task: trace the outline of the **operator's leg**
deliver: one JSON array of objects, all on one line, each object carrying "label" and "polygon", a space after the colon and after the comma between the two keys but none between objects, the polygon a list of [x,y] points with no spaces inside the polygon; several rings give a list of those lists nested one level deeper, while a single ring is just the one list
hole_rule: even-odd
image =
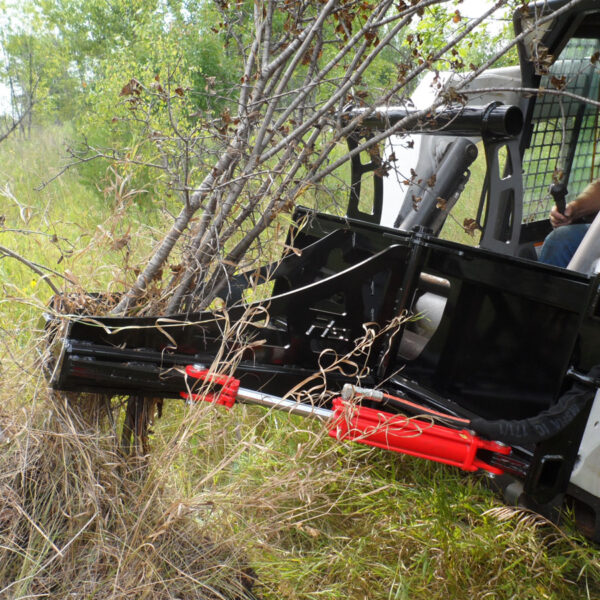
[{"label": "operator's leg", "polygon": [[565,268],[573,256],[589,227],[589,224],[572,224],[559,227],[555,229],[546,237],[540,254],[539,261],[548,264]]}]

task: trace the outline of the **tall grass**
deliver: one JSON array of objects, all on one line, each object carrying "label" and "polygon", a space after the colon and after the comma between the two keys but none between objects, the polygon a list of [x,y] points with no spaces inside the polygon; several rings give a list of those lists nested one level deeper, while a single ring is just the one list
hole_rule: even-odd
[{"label": "tall grass", "polygon": [[[46,387],[38,351],[43,345],[36,323],[51,292],[43,280],[17,259],[0,259],[3,295],[0,302],[2,385],[0,392],[0,598],[77,598],[228,599],[250,597],[249,584],[255,579],[254,595],[265,600],[486,598],[561,599],[600,598],[600,564],[596,550],[566,524],[562,530],[529,513],[503,506],[480,480],[448,467],[329,439],[321,424],[245,406],[228,411],[208,404],[189,406],[167,400],[163,417],[154,423],[149,457],[124,457],[117,444],[121,398],[53,395]],[[12,199],[0,199],[5,220],[0,243],[34,262],[50,266],[79,285],[54,277],[51,281],[64,290],[116,288],[151,246],[164,219],[159,210],[148,210],[154,200],[136,203],[137,196],[112,172],[94,188],[72,171],[38,193],[31,190],[60,166],[62,131],[37,132],[31,141],[14,140],[0,148],[1,175],[20,204],[31,209],[30,219]],[[120,244],[126,234],[132,241]]]}]

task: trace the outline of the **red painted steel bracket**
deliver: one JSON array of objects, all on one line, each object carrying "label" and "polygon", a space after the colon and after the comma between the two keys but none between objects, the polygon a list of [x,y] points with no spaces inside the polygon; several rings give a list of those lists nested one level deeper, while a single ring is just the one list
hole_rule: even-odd
[{"label": "red painted steel bracket", "polygon": [[220,390],[200,394],[184,392],[180,392],[180,396],[185,399],[197,402],[203,400],[219,405],[224,405],[229,409],[234,405],[240,386],[240,381],[231,376],[228,376],[216,373],[211,373],[208,369],[198,368],[193,365],[189,365],[184,369],[188,377],[202,380],[209,383],[221,386]]}]

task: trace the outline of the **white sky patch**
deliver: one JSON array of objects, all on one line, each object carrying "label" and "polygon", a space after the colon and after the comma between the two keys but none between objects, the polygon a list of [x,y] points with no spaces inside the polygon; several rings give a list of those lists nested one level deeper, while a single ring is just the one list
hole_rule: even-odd
[{"label": "white sky patch", "polygon": [[0,82],[0,114],[6,114],[10,113],[11,109],[10,94],[10,89],[4,83]]},{"label": "white sky patch", "polygon": [[[463,18],[470,19],[474,19],[480,17],[493,6],[494,2],[491,0],[464,0],[461,2],[457,2],[456,6]],[[506,23],[506,19],[510,19],[511,15],[507,13],[507,8],[500,8],[495,11],[488,20],[491,31],[499,31]]]}]

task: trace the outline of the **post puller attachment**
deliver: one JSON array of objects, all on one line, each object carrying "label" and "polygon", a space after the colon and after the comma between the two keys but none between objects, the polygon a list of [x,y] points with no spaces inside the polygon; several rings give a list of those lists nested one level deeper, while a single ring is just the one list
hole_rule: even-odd
[{"label": "post puller attachment", "polygon": [[[182,398],[193,401],[203,400],[231,408],[236,400],[246,404],[254,404],[307,417],[316,418],[329,424],[329,436],[339,440],[351,440],[359,443],[458,467],[471,472],[481,469],[499,476],[505,472],[499,467],[489,464],[477,454],[479,450],[507,456],[511,453],[511,448],[499,442],[484,440],[468,430],[437,425],[430,421],[398,415],[360,405],[355,402],[361,398],[373,401],[380,401],[386,396],[383,392],[345,385],[341,397],[336,397],[332,403],[332,410],[270,395],[240,387],[240,382],[233,377],[212,373],[202,366],[190,365],[185,368],[187,376],[220,386],[220,390],[201,394],[181,392]],[[469,421],[422,407],[425,414],[464,424]]]},{"label": "post puller attachment", "polygon": [[[330,435],[475,470],[504,474],[493,481],[508,503],[516,502],[557,522],[565,506],[572,510],[583,533],[600,543],[600,438],[600,281],[599,214],[567,269],[539,262],[536,247],[551,230],[548,215],[554,202],[572,201],[598,173],[592,169],[595,145],[591,143],[600,113],[592,100],[599,96],[599,77],[593,58],[600,47],[600,3],[596,0],[539,0],[534,13],[548,20],[538,42],[549,58],[542,74],[536,67],[527,31],[532,13],[518,9],[513,18],[519,41],[520,66],[488,71],[466,92],[467,106],[449,106],[415,122],[414,142],[394,135],[378,159],[360,148],[364,140],[415,113],[406,107],[350,108],[340,115],[340,123],[357,118],[361,125],[348,135],[351,168],[345,216],[296,206],[286,244],[292,251],[259,268],[239,269],[218,292],[223,308],[168,316],[63,315],[61,298],[45,317],[48,334],[47,374],[53,389],[142,399],[167,398],[205,399],[230,407],[238,400],[326,421]],[[472,224],[481,230],[477,248],[439,238],[453,204],[468,185],[481,200]],[[350,389],[323,407],[287,399],[289,390],[300,390],[325,368],[330,390]],[[185,365],[211,365],[215,356],[236,357],[235,379],[200,368]],[[469,177],[477,152],[476,137],[482,140],[487,168],[485,178]],[[272,283],[270,297],[248,301],[258,280]],[[347,359],[360,367],[362,389],[355,387],[356,377],[336,367]],[[542,93],[486,93],[489,80],[493,88],[538,90]],[[224,335],[230,324],[243,324],[243,337]],[[547,94],[556,80],[565,82],[565,95]],[[548,198],[548,188],[558,178],[564,186]],[[187,389],[191,378],[204,381],[202,390]],[[557,154],[568,157],[557,176]],[[402,183],[413,165],[416,179]],[[549,132],[562,141],[560,148],[549,139]],[[401,316],[422,315],[405,321]]]}]

